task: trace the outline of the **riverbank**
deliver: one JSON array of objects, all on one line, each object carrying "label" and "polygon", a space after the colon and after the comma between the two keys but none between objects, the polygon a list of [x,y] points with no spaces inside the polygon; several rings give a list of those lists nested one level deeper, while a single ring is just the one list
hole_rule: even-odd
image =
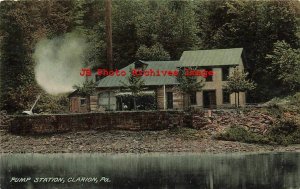
[{"label": "riverbank", "polygon": [[236,152],[253,152],[284,151],[293,151],[300,152],[300,145],[291,145],[287,146],[250,144],[238,142],[216,140],[202,131],[193,129],[183,128],[170,130],[156,131],[86,131],[65,133],[52,135],[30,136],[22,136],[14,135],[4,130],[0,130],[0,153],[89,153],[93,152],[106,153],[136,153],[159,152],[208,152],[213,153]]}]

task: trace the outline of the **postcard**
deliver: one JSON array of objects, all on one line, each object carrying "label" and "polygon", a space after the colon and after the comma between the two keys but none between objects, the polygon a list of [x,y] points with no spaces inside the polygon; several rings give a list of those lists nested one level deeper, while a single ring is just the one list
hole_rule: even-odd
[{"label": "postcard", "polygon": [[0,161],[0,189],[204,189],[300,189],[300,0],[291,0],[250,1],[246,0],[68,0],[59,1],[53,0],[36,1],[0,0]]}]

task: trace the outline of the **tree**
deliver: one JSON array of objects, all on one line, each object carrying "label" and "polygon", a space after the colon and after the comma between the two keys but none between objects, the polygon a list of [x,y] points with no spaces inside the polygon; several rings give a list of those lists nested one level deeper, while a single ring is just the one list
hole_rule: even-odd
[{"label": "tree", "polygon": [[[195,76],[188,76],[186,75],[184,70],[180,70],[179,76],[177,78],[178,83],[177,89],[181,92],[187,95],[188,97],[188,108],[190,108],[191,104],[191,96],[194,92],[201,91],[205,84],[203,78],[201,81],[197,81],[197,77]],[[192,70],[194,69],[189,69]]]},{"label": "tree", "polygon": [[268,54],[266,58],[270,60],[272,64],[268,67],[272,72],[275,78],[280,82],[281,86],[280,88],[285,89],[285,92],[295,92],[300,90],[300,49],[293,49],[289,44],[284,41],[279,41],[274,44],[274,49],[272,53]]},{"label": "tree", "polygon": [[225,48],[244,47],[245,66],[249,73],[249,77],[258,84],[257,88],[248,95],[248,101],[259,102],[267,100],[276,95],[277,85],[273,81],[274,75],[267,70],[268,65],[268,61],[265,56],[272,51],[274,43],[278,40],[284,40],[294,48],[299,48],[299,37],[297,37],[297,26],[299,26],[299,21],[297,22],[297,17],[299,19],[299,8],[300,2],[291,0],[281,1],[256,1],[238,0],[234,1],[226,0],[220,1],[200,1],[195,3],[198,5],[196,10],[199,19],[198,23],[200,31],[197,36],[201,37],[203,48]]},{"label": "tree", "polygon": [[89,67],[93,69],[108,67],[106,64],[106,53],[105,34],[104,11],[104,1],[87,1],[79,0],[73,2],[74,6],[72,10],[73,25],[74,29],[73,32],[78,34],[82,38],[84,39],[87,44],[85,54],[85,59],[84,66]]},{"label": "tree", "polygon": [[82,83],[84,84],[79,85],[75,85],[72,87],[78,91],[78,95],[79,94],[85,97],[89,97],[91,95],[95,92],[95,82],[92,80],[86,80]]},{"label": "tree", "polygon": [[[235,103],[236,107],[239,107],[239,92],[244,92],[255,89],[256,84],[255,86],[254,82],[251,81],[247,79],[247,77],[248,73],[243,73],[245,72],[240,71],[238,67],[237,67],[233,70],[232,75],[228,76],[227,81],[227,82],[224,87],[225,87],[225,91],[226,89],[231,95],[231,93],[235,93]],[[238,99],[236,102],[236,94],[238,94]]]},{"label": "tree", "polygon": [[124,86],[125,88],[129,89],[132,94],[134,98],[133,97],[134,103],[134,108],[136,111],[136,98],[143,89],[144,87],[144,80],[140,77],[142,76],[136,76],[132,74],[133,71],[130,67],[130,74],[131,75],[127,76],[127,83],[123,82],[121,82]]},{"label": "tree", "polygon": [[56,36],[63,33],[70,31],[71,25],[70,10],[71,4],[66,1],[60,1],[56,2],[50,1],[41,1],[37,2],[27,1],[4,1],[0,3],[1,20],[0,25],[0,35],[1,65],[0,69],[1,75],[1,109],[5,109],[10,113],[20,112],[31,106],[32,101],[34,102],[36,94],[41,93],[42,89],[37,84],[35,80],[34,68],[35,64],[32,57],[36,43],[43,38]]},{"label": "tree", "polygon": [[137,50],[136,57],[137,59],[142,60],[170,60],[170,56],[168,52],[164,50],[163,46],[159,43],[156,43],[156,44],[150,47],[149,48],[144,45],[140,46],[141,47]]},{"label": "tree", "polygon": [[112,22],[111,5],[111,0],[105,0],[105,22],[106,30],[105,28],[106,36],[106,41],[107,59],[107,65],[110,70],[112,70],[114,68],[113,63],[113,58],[112,50],[113,52],[112,45],[112,27],[111,20]]},{"label": "tree", "polygon": [[126,66],[131,62],[135,62],[135,55],[138,48],[139,47],[136,32],[136,28],[137,22],[136,24],[135,18],[140,15],[143,15],[143,6],[144,1],[139,1],[123,0],[121,1],[112,1],[112,19],[113,41],[113,49],[114,53],[113,60],[117,69],[122,68]]},{"label": "tree", "polygon": [[[31,19],[39,14],[34,10],[34,6],[32,2],[17,2],[5,1],[0,3],[1,21],[0,26],[1,44],[1,65],[0,69],[1,75],[1,109],[5,109],[8,113],[13,113],[24,110],[26,108],[30,107],[29,102],[34,101],[35,97],[39,90],[34,79],[33,62],[31,58],[31,54],[34,43],[36,40],[34,36],[36,32],[35,26],[41,23],[41,19]],[[29,16],[28,12],[33,14]]]}]

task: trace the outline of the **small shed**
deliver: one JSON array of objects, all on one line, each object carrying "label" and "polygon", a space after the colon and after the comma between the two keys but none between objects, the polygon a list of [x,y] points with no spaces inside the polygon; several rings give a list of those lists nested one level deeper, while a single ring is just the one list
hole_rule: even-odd
[{"label": "small shed", "polygon": [[70,112],[76,113],[89,112],[90,110],[90,99],[89,97],[85,97],[79,94],[77,89],[75,91],[68,95],[70,107],[69,108]]}]

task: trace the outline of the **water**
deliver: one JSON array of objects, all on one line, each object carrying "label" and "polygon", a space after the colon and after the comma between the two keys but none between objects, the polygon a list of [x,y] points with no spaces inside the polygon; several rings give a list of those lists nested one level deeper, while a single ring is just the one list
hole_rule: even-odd
[{"label": "water", "polygon": [[[196,154],[182,153],[178,154],[170,153],[158,153],[156,154],[53,154],[4,154],[0,155],[1,159],[0,176],[1,189],[57,189],[77,188],[92,189],[109,189],[113,188],[120,189],[133,189],[137,188],[154,189],[164,188],[169,189],[255,189],[300,189],[300,153],[248,153],[240,154],[236,153],[232,154]],[[44,177],[60,180],[60,182],[35,182],[37,178],[46,178]],[[31,178],[25,182],[15,182],[10,180],[21,178]],[[76,182],[77,177],[84,179],[88,179]],[[89,178],[91,182],[87,182]]]}]

